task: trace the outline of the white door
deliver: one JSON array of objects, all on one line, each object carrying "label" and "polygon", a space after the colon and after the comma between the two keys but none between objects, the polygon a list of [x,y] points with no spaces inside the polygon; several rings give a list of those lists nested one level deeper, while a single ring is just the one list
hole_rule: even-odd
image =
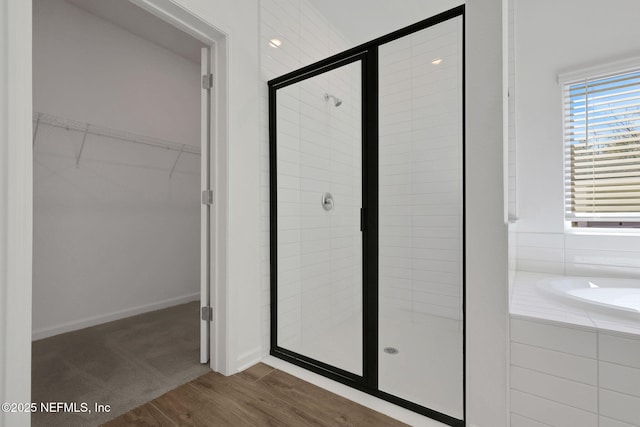
[{"label": "white door", "polygon": [[201,216],[201,293],[201,309],[200,313],[201,319],[200,335],[201,341],[200,362],[204,364],[210,360],[210,330],[212,301],[210,300],[211,262],[211,203],[210,192],[211,188],[210,157],[211,141],[210,118],[211,93],[213,89],[209,87],[209,76],[211,72],[211,59],[210,48],[201,48],[201,73],[203,77],[201,93],[201,187],[202,193]]}]

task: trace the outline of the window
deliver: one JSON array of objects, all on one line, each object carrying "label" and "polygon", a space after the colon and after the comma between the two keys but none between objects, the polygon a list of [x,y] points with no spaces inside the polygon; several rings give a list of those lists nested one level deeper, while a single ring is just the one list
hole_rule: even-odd
[{"label": "window", "polygon": [[640,67],[615,74],[599,75],[563,82],[563,94],[565,182],[565,219],[575,227],[593,227],[640,228]]}]

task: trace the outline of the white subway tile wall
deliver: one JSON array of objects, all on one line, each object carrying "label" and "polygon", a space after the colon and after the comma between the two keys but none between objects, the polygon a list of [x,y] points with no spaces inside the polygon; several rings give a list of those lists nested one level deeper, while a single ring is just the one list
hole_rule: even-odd
[{"label": "white subway tile wall", "polygon": [[[459,28],[462,20],[455,19],[381,46],[379,50],[380,71],[379,104],[380,123],[379,174],[380,216],[379,259],[380,313],[382,318],[419,323],[432,323],[435,317],[461,321],[462,174],[461,111],[461,73]],[[431,62],[437,59],[442,60],[437,65]]]},{"label": "white subway tile wall", "polygon": [[510,426],[513,427],[549,427],[549,425],[515,414],[511,414],[511,421]]},{"label": "white subway tile wall", "polygon": [[[513,355],[511,362],[511,413],[551,426],[597,426],[597,388],[593,383],[597,373],[597,333],[589,331],[515,319],[511,319],[511,343]],[[567,371],[559,371],[559,364],[578,366]],[[531,353],[543,354],[544,360],[535,359]]]},{"label": "white subway tile wall", "polygon": [[[361,327],[346,328],[354,335],[340,348],[352,362],[345,365],[344,355],[338,355],[331,342],[338,338],[330,331],[337,327],[344,333],[343,323],[350,322],[361,325],[361,303],[362,299],[360,209],[361,201],[361,107],[361,62],[356,62],[280,89],[277,94],[277,118],[278,140],[277,160],[278,186],[278,281],[279,285],[278,306],[278,345],[357,373],[361,372]],[[328,212],[322,208],[321,195],[325,192],[332,192],[335,207]],[[342,100],[340,107],[324,97],[325,92],[334,94]],[[317,343],[322,337],[329,338],[324,349]]]},{"label": "white subway tile wall", "polygon": [[637,427],[637,424],[632,424],[626,423],[613,419],[601,416],[599,418],[599,427]]},{"label": "white subway tile wall", "polygon": [[616,334],[590,329],[586,329],[512,318],[511,323],[511,425],[516,427],[535,426],[539,425],[564,427],[585,426],[609,426],[613,427],[640,426],[640,336]]},{"label": "white subway tile wall", "polygon": [[636,236],[592,235],[553,233],[537,233],[517,232],[517,270],[522,271],[550,273],[555,274],[623,277],[640,278],[640,241]]},{"label": "white subway tile wall", "polygon": [[462,18],[456,18],[380,46],[379,51],[379,281],[379,338],[381,347],[392,346],[400,351],[394,357],[380,352],[379,388],[386,392],[458,418],[463,416],[462,389],[462,227]]},{"label": "white subway tile wall", "polygon": [[557,274],[564,274],[564,236],[561,234],[539,233],[517,233],[516,239],[517,243],[517,269],[522,271],[545,272]]},{"label": "white subway tile wall", "polygon": [[517,248],[518,250],[517,241],[517,231],[516,233],[515,228],[512,224],[508,224],[508,232],[507,236],[508,240],[508,273],[509,295],[512,295],[515,279],[517,268]]},{"label": "white subway tile wall", "polygon": [[[278,92],[278,225],[279,345],[297,348],[361,311],[361,264],[359,218],[361,176],[361,119],[359,62],[350,66],[288,87]],[[324,17],[305,0],[260,0],[260,38],[262,97],[261,103],[262,131],[262,260],[261,267],[263,310],[263,353],[267,353],[270,347],[269,187],[268,94],[266,81],[349,48],[351,44],[329,24]],[[329,213],[323,210],[320,202],[321,194],[326,191],[334,193],[335,209]],[[331,93],[344,101],[338,109],[324,99],[324,93]],[[269,41],[275,38],[282,42],[278,48],[271,47]],[[359,347],[356,341],[348,345]]]}]

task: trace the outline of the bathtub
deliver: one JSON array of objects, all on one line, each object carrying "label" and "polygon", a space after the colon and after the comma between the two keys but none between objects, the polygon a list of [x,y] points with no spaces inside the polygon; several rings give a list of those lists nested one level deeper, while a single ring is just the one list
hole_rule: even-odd
[{"label": "bathtub", "polygon": [[538,280],[537,285],[538,289],[569,300],[590,304],[597,307],[604,307],[615,310],[640,314],[640,280],[632,279],[623,279],[596,277],[581,277],[560,276]]}]

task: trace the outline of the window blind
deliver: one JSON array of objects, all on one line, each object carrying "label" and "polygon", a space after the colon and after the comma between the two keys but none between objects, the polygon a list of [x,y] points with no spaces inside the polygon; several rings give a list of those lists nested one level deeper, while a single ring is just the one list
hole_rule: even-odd
[{"label": "window blind", "polygon": [[565,219],[572,221],[640,221],[640,69],[617,74],[590,78],[564,83],[563,94],[565,181]]}]

